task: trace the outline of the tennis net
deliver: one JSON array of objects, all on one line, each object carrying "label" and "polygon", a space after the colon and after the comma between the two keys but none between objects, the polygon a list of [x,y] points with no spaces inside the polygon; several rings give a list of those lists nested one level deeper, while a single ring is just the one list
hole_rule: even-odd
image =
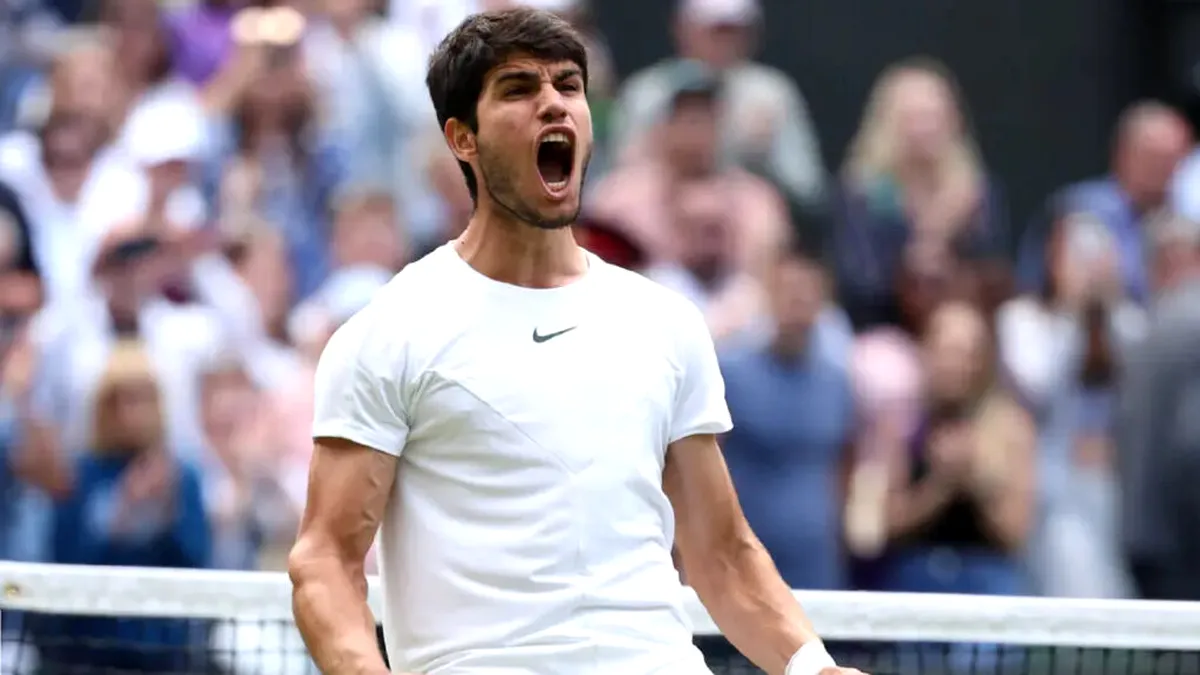
[{"label": "tennis net", "polygon": [[[281,573],[231,572],[63,566],[0,562],[0,632],[3,636],[0,675],[70,675],[130,673],[185,675],[306,675],[317,673],[291,620],[290,581]],[[1200,675],[1200,603],[1180,603],[922,595],[851,592],[797,592],[798,596],[839,662],[876,675],[987,675]],[[726,642],[694,596],[689,605],[697,641],[716,675],[750,675],[759,673]],[[377,617],[381,608],[378,587],[373,582],[369,601]]]}]

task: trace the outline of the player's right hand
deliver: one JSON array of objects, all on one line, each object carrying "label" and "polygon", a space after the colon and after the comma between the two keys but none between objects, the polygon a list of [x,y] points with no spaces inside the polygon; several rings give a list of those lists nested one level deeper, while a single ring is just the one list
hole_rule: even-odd
[{"label": "player's right hand", "polygon": [[820,671],[819,675],[869,675],[859,670],[854,668],[829,667]]}]

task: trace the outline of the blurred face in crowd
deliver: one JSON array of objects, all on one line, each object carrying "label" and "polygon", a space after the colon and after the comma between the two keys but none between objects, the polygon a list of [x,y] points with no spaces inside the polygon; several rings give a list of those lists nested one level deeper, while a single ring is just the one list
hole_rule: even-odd
[{"label": "blurred face in crowd", "polygon": [[333,224],[332,242],[335,264],[339,267],[358,265],[371,265],[395,270],[401,265],[405,257],[393,201],[387,195],[369,195],[356,198],[339,210]]},{"label": "blurred face in crowd", "polygon": [[732,214],[724,190],[708,181],[704,181],[684,185],[678,188],[674,210],[675,225],[683,246],[683,264],[703,283],[716,283],[723,279],[730,267]]},{"label": "blurred face in crowd", "polygon": [[149,375],[122,379],[107,390],[108,395],[106,412],[110,417],[111,442],[117,447],[133,450],[139,450],[158,442],[161,428],[161,414],[159,406],[159,392],[156,381]]},{"label": "blurred face in crowd", "polygon": [[685,94],[676,101],[672,114],[666,125],[663,138],[665,155],[668,162],[676,172],[684,175],[707,174],[716,163],[718,139],[718,103],[710,96],[700,94],[692,95]]},{"label": "blurred face in crowd", "polygon": [[989,368],[989,348],[988,329],[982,314],[969,304],[960,302],[948,302],[940,305],[930,316],[924,342],[924,354],[929,392],[936,401],[960,401],[971,396],[975,392]]},{"label": "blurred face in crowd", "polygon": [[477,130],[473,137],[462,135],[470,130],[465,124],[457,123],[452,143],[460,152],[474,146],[474,157],[467,157],[481,188],[502,211],[522,222],[544,229],[558,229],[572,224],[579,215],[583,178],[593,147],[592,121],[580,65],[570,61],[553,61],[518,57],[510,59],[488,73],[477,106]]},{"label": "blurred face in crowd", "polygon": [[292,140],[298,140],[310,121],[313,113],[311,91],[298,53],[294,50],[277,52],[278,60],[248,88],[237,106],[236,115],[241,137],[241,147],[246,150],[255,151],[262,149],[263,143],[283,136]]},{"label": "blurred face in crowd", "polygon": [[698,60],[717,70],[723,70],[746,60],[751,54],[754,42],[754,27],[751,23],[739,22],[717,23],[696,20],[690,17],[682,16],[677,25],[677,37],[680,55]]},{"label": "blurred face in crowd", "polygon": [[226,366],[205,375],[203,381],[202,417],[206,436],[215,447],[224,448],[246,421],[247,416],[254,413],[254,392],[250,379],[243,370],[235,366]]},{"label": "blurred face in crowd", "polygon": [[74,202],[89,172],[94,155],[101,142],[102,130],[93,118],[81,115],[53,113],[43,128],[41,136],[42,143],[43,163],[49,175],[57,197],[68,202]]},{"label": "blurred face in crowd", "polygon": [[89,118],[106,125],[111,122],[116,110],[112,72],[115,67],[113,51],[101,45],[87,45],[71,50],[56,63],[52,76],[53,109],[58,111]]},{"label": "blurred face in crowd", "polygon": [[1134,111],[1126,121],[1120,133],[1115,161],[1115,172],[1123,187],[1137,206],[1143,210],[1155,209],[1165,203],[1170,183],[1177,167],[1191,149],[1192,139],[1187,123],[1174,112],[1164,109],[1147,109],[1143,112]]},{"label": "blurred face in crowd", "polygon": [[825,297],[825,280],[823,272],[817,262],[795,254],[789,254],[780,258],[776,263],[769,278],[770,303],[778,337],[783,340],[801,340],[806,336],[821,312]]},{"label": "blurred face in crowd", "polygon": [[939,159],[955,139],[959,132],[958,112],[948,84],[939,76],[931,72],[919,70],[911,70],[898,75],[892,86],[888,111],[897,141],[897,159],[902,163],[926,163]]}]

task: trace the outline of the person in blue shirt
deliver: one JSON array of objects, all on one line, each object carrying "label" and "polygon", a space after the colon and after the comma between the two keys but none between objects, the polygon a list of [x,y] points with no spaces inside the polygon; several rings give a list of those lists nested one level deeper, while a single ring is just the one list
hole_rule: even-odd
[{"label": "person in blue shirt", "polygon": [[[67,564],[187,568],[206,568],[211,555],[211,537],[203,503],[199,472],[176,458],[164,442],[164,422],[159,388],[146,352],[137,342],[114,345],[105,374],[96,389],[93,445],[73,463],[72,489],[55,507],[50,549],[52,562]],[[103,617],[41,617],[33,628],[45,673],[115,671],[134,673],[192,672],[206,662],[207,625],[176,619],[127,619]]]},{"label": "person in blue shirt", "polygon": [[767,275],[773,324],[771,335],[759,343],[735,344],[720,351],[720,363],[734,426],[721,443],[747,519],[771,555],[785,581],[795,589],[844,589],[847,579],[840,527],[843,496],[842,472],[854,429],[855,411],[849,371],[849,339],[826,304],[826,275],[815,253],[798,246],[780,253]]}]

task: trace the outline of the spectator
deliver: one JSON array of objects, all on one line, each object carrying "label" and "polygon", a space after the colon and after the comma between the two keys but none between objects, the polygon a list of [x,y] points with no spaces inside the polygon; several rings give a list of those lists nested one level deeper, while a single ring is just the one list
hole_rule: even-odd
[{"label": "spectator", "polygon": [[751,60],[756,36],[761,27],[762,13],[758,0],[679,0],[674,27],[678,58],[669,58],[632,76],[623,87],[613,122],[612,142],[618,163],[648,146],[656,124],[669,114],[677,87],[674,83],[680,59],[698,61],[719,75],[721,83],[721,122],[722,158],[761,170],[784,189],[787,196],[810,210],[820,210],[824,201],[825,176],[816,136],[805,103],[794,83],[782,72]]},{"label": "spectator", "polygon": [[367,188],[350,187],[344,191],[336,202],[333,216],[331,238],[331,258],[333,270],[338,270],[361,266],[371,266],[395,273],[406,263],[408,258],[408,245],[405,228],[400,221],[395,203],[388,193]]},{"label": "spectator", "polygon": [[848,544],[863,584],[874,584],[870,577],[889,540],[889,487],[895,467],[908,464],[908,441],[918,432],[928,383],[922,359],[921,343],[934,311],[947,302],[981,303],[983,293],[979,271],[973,265],[938,250],[913,248],[902,262],[897,285],[899,324],[875,327],[855,337],[850,366],[859,413],[854,466],[850,475],[845,525]]},{"label": "spectator", "polygon": [[[208,566],[211,543],[199,475],[193,467],[180,461],[178,451],[168,447],[159,387],[148,355],[143,346],[125,342],[113,349],[95,397],[94,430],[88,451],[81,453],[72,471],[72,484],[67,496],[55,509],[51,561],[69,564],[196,568]],[[33,629],[45,671],[52,672],[87,667],[146,673],[187,670],[203,632],[192,630],[185,619],[124,619],[81,617],[64,618],[40,616]]]},{"label": "spectator", "polygon": [[976,307],[962,302],[946,302],[931,313],[923,344],[927,388],[923,419],[908,444],[908,453],[893,453],[888,513],[889,552],[879,569],[879,588],[891,591],[969,593],[1010,595],[1022,592],[1019,554],[1029,534],[1034,502],[1034,427],[1026,412],[998,386],[992,375],[992,347],[987,320]]},{"label": "spectator", "polygon": [[854,406],[845,349],[832,348],[828,342],[835,336],[825,319],[826,281],[819,263],[806,253],[790,250],[780,256],[768,274],[773,332],[771,339],[722,351],[720,363],[735,428],[722,440],[725,454],[747,518],[791,587],[837,590],[846,584],[839,525],[842,500],[842,468],[853,436]]},{"label": "spectator", "polygon": [[209,451],[204,456],[203,473],[206,507],[213,529],[213,567],[228,569],[260,569],[264,566],[263,556],[279,560],[279,548],[290,546],[298,524],[299,512],[283,492],[272,450],[282,429],[265,430],[260,418],[266,411],[264,398],[247,372],[234,359],[219,358],[204,372],[202,405],[204,426]]},{"label": "spectator", "polygon": [[1200,579],[1195,572],[1200,564],[1200,496],[1195,482],[1200,475],[1200,362],[1196,348],[1200,330],[1200,227],[1194,222],[1173,216],[1160,220],[1151,231],[1152,262],[1156,266],[1162,286],[1157,289],[1146,338],[1135,347],[1120,381],[1118,452],[1122,493],[1122,542],[1139,594],[1148,599],[1200,601]]},{"label": "spectator", "polygon": [[[221,186],[221,204],[242,213],[259,213],[280,230],[285,240],[294,283],[293,297],[302,298],[315,290],[328,273],[328,217],[331,197],[342,180],[345,168],[337,148],[315,135],[317,102],[294,39],[288,46],[274,48],[269,67],[265,67],[237,94],[232,107],[233,122],[213,159],[211,187]],[[234,217],[239,213],[223,213]]]},{"label": "spectator", "polygon": [[73,300],[94,291],[89,271],[102,238],[115,226],[139,218],[144,203],[145,177],[107,146],[113,122],[112,103],[106,91],[93,91],[96,77],[105,86],[109,53],[95,44],[68,51],[56,65],[54,75],[53,108],[45,122],[35,132],[17,131],[0,138],[0,180],[8,184],[19,199],[29,224],[30,242],[34,261],[41,272],[48,301]]},{"label": "spectator", "polygon": [[1128,298],[1119,273],[1117,245],[1104,223],[1076,215],[1061,219],[1052,236],[1047,257],[1046,285],[1042,292],[1014,299],[1002,307],[998,316],[999,353],[1006,373],[1038,421],[1039,508],[1031,549],[1034,580],[1044,595],[1079,597],[1128,597],[1132,591],[1118,545],[1116,480],[1112,443],[1115,385],[1124,355],[1144,330],[1144,312]]},{"label": "spectator", "polygon": [[409,223],[422,238],[430,236],[436,227],[436,206],[430,195],[415,147],[436,123],[424,81],[426,58],[419,33],[396,22],[388,22],[372,13],[372,0],[322,0],[316,3],[321,12],[311,20],[302,45],[305,67],[324,108],[320,124],[322,138],[345,154],[347,178],[357,184],[370,184],[387,189]]},{"label": "spectator", "polygon": [[906,256],[962,256],[985,259],[1003,255],[1007,241],[1006,213],[998,187],[985,170],[967,124],[964,108],[947,69],[928,59],[912,59],[889,66],[874,85],[862,121],[847,156],[837,208],[840,221],[834,236],[834,254],[841,300],[856,330],[900,322],[896,280]]},{"label": "spectator", "polygon": [[661,263],[646,270],[648,277],[680,293],[691,300],[703,311],[715,341],[719,342],[750,329],[753,321],[761,319],[765,311],[763,293],[757,278],[745,271],[732,256],[732,232],[736,218],[729,196],[720,182],[699,181],[678,186],[673,205],[666,208],[673,211],[672,230],[679,235],[681,253],[680,260],[674,264]]},{"label": "spectator", "polygon": [[665,208],[676,201],[675,194],[684,183],[707,180],[710,188],[725,192],[730,211],[738,218],[731,226],[730,247],[735,253],[737,271],[753,271],[761,268],[774,252],[791,238],[786,204],[767,182],[739,168],[721,164],[718,157],[718,126],[720,115],[717,100],[720,83],[708,68],[696,62],[675,62],[668,72],[673,93],[668,104],[669,111],[655,142],[646,140],[647,153],[615,171],[597,184],[587,205],[589,214],[624,228],[626,234],[647,252],[650,265],[679,263],[683,238],[671,225],[672,221]]},{"label": "spectator", "polygon": [[[1049,219],[1062,214],[1085,213],[1105,224],[1116,241],[1119,253],[1118,264],[1126,293],[1137,302],[1147,301],[1150,292],[1144,245],[1146,220],[1167,205],[1171,183],[1178,167],[1187,154],[1192,143],[1192,133],[1189,125],[1177,111],[1160,103],[1142,101],[1126,109],[1118,120],[1110,172],[1107,176],[1067,186],[1050,197],[1046,210]],[[1036,222],[1023,234],[1018,262],[1018,278],[1025,290],[1042,288],[1046,245],[1050,231],[1049,222]]]},{"label": "spectator", "polygon": [[[85,444],[91,397],[111,347],[121,338],[141,338],[158,369],[171,447],[189,450],[204,447],[199,416],[199,374],[216,350],[227,349],[236,354],[254,354],[264,340],[253,298],[219,255],[187,238],[174,238],[164,230],[116,231],[103,246],[96,268],[98,294],[75,300],[48,305],[35,320],[34,335],[43,367],[39,374],[35,425],[56,438],[59,445],[67,449]],[[163,288],[179,259],[199,301],[180,305],[165,298]]]}]

